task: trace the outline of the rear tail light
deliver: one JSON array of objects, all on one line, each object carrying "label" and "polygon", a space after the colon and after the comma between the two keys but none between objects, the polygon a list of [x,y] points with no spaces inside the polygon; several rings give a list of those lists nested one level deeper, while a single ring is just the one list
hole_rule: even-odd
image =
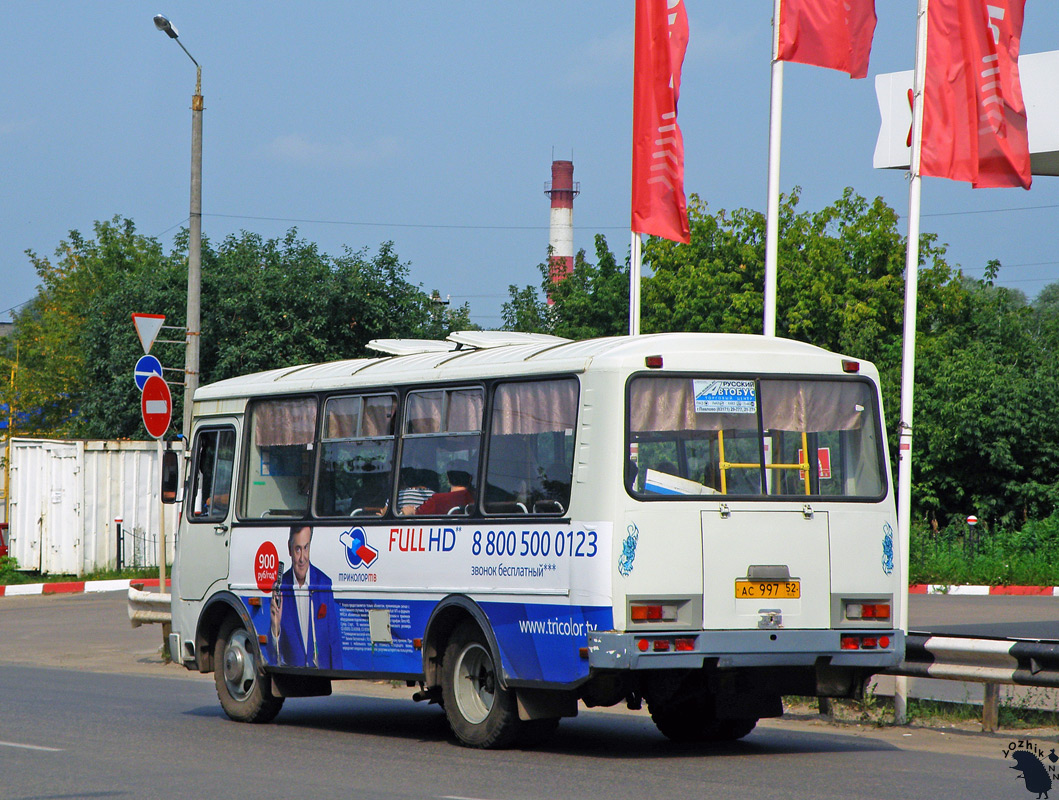
[{"label": "rear tail light", "polygon": [[840,640],[840,649],[845,650],[859,650],[888,649],[892,641],[886,636],[879,637],[873,636],[851,636],[842,636]]},{"label": "rear tail light", "polygon": [[670,641],[663,639],[656,639],[653,643],[653,650],[657,652],[664,651],[668,651],[670,648]]},{"label": "rear tail light", "polygon": [[677,618],[677,611],[676,606],[657,604],[652,604],[648,605],[630,605],[630,617],[633,622],[648,622],[675,621]]},{"label": "rear tail light", "polygon": [[675,640],[675,650],[685,652],[694,651],[695,647],[695,640],[692,638],[679,638]]},{"label": "rear tail light", "polygon": [[891,617],[891,605],[887,602],[847,602],[845,605],[845,615],[847,619],[854,620],[858,620],[862,619],[867,620],[888,621]]}]

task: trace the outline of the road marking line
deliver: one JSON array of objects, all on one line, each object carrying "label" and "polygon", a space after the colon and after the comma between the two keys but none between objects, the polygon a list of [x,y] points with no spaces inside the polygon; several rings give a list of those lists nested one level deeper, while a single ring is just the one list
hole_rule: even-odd
[{"label": "road marking line", "polygon": [[0,741],[0,746],[33,750],[49,752],[62,752],[62,749],[43,746],[12,742]]}]

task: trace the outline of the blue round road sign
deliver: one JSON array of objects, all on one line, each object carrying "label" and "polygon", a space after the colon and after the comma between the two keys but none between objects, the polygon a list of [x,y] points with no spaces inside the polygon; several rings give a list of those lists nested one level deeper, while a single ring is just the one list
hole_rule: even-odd
[{"label": "blue round road sign", "polygon": [[155,356],[149,355],[144,355],[137,361],[134,372],[134,376],[137,387],[142,392],[146,383],[148,378],[153,374],[163,378],[163,370],[159,360]]}]

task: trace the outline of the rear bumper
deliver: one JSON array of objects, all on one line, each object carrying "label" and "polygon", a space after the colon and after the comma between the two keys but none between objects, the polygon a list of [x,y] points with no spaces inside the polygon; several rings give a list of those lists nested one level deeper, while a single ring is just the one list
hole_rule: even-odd
[{"label": "rear bumper", "polygon": [[[593,669],[622,670],[696,669],[709,665],[721,668],[795,666],[813,666],[822,662],[830,666],[881,669],[892,667],[903,660],[905,646],[903,630],[786,630],[719,631],[685,631],[621,633],[610,631],[593,631],[589,633],[589,664]],[[858,650],[842,650],[841,637],[859,635],[890,638],[889,647]],[[668,640],[669,650],[655,650],[655,640]],[[691,642],[690,649],[674,650],[678,638],[686,649]],[[641,650],[641,641],[647,641],[647,650]]]}]

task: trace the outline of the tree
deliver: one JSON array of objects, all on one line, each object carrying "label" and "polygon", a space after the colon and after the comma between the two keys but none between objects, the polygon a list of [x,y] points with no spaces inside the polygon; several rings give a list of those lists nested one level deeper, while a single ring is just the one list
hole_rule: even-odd
[{"label": "tree", "polygon": [[19,353],[16,397],[8,379],[2,389],[29,418],[21,422],[22,432],[55,435],[77,434],[79,415],[94,373],[94,366],[88,361],[88,349],[99,350],[108,344],[94,339],[89,327],[96,302],[138,281],[141,274],[161,274],[172,266],[156,241],[137,235],[133,222],[115,216],[111,221],[94,223],[95,239],[86,239],[75,230],[56,249],[54,262],[26,251],[42,282],[35,299],[16,317],[13,338]]},{"label": "tree", "polygon": [[1027,519],[1047,517],[1059,504],[1059,422],[1052,411],[1059,396],[1059,371],[1052,356],[1052,344],[1041,332],[1040,311],[1030,306],[1021,292],[994,287],[989,279],[981,282],[965,281],[969,301],[965,317],[928,339],[920,357],[925,366],[917,369],[915,491],[918,506],[940,522],[974,513],[987,522],[1018,526]]},{"label": "tree", "polygon": [[551,281],[549,264],[545,262],[537,266],[542,278],[541,290],[553,303],[540,299],[535,287],[527,286],[520,290],[515,285],[509,286],[509,302],[503,304],[502,313],[505,330],[548,333],[576,340],[628,333],[628,265],[621,266],[609,248],[605,236],[596,234],[595,238],[596,264],[589,263],[583,250],[577,252],[572,272],[556,284]]}]

